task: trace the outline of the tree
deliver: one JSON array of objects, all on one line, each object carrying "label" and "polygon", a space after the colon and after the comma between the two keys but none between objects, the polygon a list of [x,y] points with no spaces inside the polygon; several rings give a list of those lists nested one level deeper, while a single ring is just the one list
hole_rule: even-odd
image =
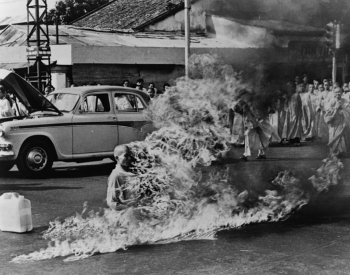
[{"label": "tree", "polygon": [[70,24],[74,20],[99,7],[109,2],[109,0],[61,0],[56,3],[55,9],[51,9],[48,13],[47,20],[49,23],[53,23],[58,18],[60,24]]}]

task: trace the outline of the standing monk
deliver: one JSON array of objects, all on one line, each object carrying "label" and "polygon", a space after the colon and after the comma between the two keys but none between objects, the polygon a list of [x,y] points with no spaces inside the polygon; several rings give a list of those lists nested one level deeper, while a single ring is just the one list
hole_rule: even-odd
[{"label": "standing monk", "polygon": [[259,119],[258,114],[254,113],[252,108],[245,102],[241,102],[243,113],[243,117],[245,132],[244,131],[245,139],[245,149],[242,157],[240,158],[245,161],[252,155],[252,151],[257,151],[257,155],[256,159],[266,159],[265,151],[269,144],[271,138],[274,132],[272,126],[268,123],[268,119]]},{"label": "standing monk", "polygon": [[342,98],[342,89],[338,87],[334,89],[334,99],[330,102],[329,107],[326,111],[325,116],[325,120],[328,125],[329,129],[329,145],[331,153],[338,155],[342,155],[346,153],[350,148],[350,114],[349,105],[347,101]]},{"label": "standing monk", "polygon": [[298,85],[296,89],[294,94],[290,97],[288,104],[287,113],[287,140],[288,140],[293,144],[301,145],[300,144],[301,138],[303,133],[302,118],[302,103],[301,99],[300,94],[302,91],[303,87],[302,85]]}]

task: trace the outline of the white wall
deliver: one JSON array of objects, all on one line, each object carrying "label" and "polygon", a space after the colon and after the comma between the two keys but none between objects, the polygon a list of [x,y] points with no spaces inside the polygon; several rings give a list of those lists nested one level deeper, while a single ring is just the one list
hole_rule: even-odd
[{"label": "white wall", "polygon": [[51,60],[53,61],[57,61],[57,65],[72,65],[72,45],[51,45]]},{"label": "white wall", "polygon": [[26,46],[15,46],[13,47],[0,47],[0,63],[22,63],[27,62],[27,59]]},{"label": "white wall", "polygon": [[52,81],[51,83],[53,87],[57,90],[58,89],[65,88],[67,86],[66,75],[65,73],[51,73]]},{"label": "white wall", "polygon": [[81,46],[75,45],[72,52],[74,64],[145,64],[167,64],[180,65],[184,64],[184,48],[164,47],[131,47],[123,46],[119,47],[99,46]]},{"label": "white wall", "polygon": [[[0,47],[0,63],[22,63],[27,62],[27,55],[26,46],[14,46],[12,47]],[[57,65],[72,65],[72,45],[51,45],[51,61],[57,61]]]}]

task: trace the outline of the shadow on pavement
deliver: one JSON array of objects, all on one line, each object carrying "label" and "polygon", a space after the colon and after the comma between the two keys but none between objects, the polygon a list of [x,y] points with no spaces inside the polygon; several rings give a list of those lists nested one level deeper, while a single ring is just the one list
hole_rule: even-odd
[{"label": "shadow on pavement", "polygon": [[[79,178],[97,176],[105,175],[109,175],[116,165],[113,163],[103,163],[101,164],[83,164],[85,165],[77,164],[68,164],[64,166],[56,167],[53,168],[49,175],[44,178]],[[0,178],[25,178],[17,169],[15,170],[8,171],[5,175],[1,175]]]},{"label": "shadow on pavement", "polygon": [[97,176],[106,175],[110,175],[111,171],[115,168],[115,164],[113,163],[106,163],[102,164],[85,164],[81,166],[70,166],[60,167],[54,168],[49,177],[56,178],[75,178]]},{"label": "shadow on pavement", "polygon": [[40,183],[36,183],[32,184],[24,183],[26,184],[1,184],[0,187],[0,191],[45,191],[50,190],[69,189],[82,189],[82,187],[77,187],[57,186],[48,186]]}]

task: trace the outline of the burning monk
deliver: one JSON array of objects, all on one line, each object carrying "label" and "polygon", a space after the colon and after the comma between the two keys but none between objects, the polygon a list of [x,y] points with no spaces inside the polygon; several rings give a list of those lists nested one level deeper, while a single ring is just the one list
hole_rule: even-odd
[{"label": "burning monk", "polygon": [[325,120],[328,125],[329,129],[329,145],[331,153],[338,155],[342,155],[346,153],[350,147],[350,113],[349,104],[346,100],[342,98],[342,89],[338,87],[334,91],[334,99],[330,102],[329,106],[326,111],[325,116]]},{"label": "burning monk", "polygon": [[116,210],[124,205],[128,204],[134,201],[131,197],[129,193],[126,189],[126,182],[127,178],[135,176],[135,174],[128,172],[127,163],[125,160],[125,155],[128,149],[125,145],[120,145],[115,148],[114,152],[114,156],[117,162],[115,169],[112,172],[108,179],[107,196],[106,200],[109,207]]}]

